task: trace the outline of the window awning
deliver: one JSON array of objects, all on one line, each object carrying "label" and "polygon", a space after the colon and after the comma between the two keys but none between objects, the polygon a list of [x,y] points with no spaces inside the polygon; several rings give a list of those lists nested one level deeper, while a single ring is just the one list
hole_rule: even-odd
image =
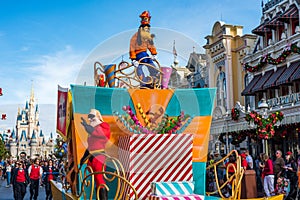
[{"label": "window awning", "polygon": [[276,29],[276,27],[280,26],[284,26],[284,23],[283,22],[279,20],[279,18],[281,14],[278,14],[277,16],[272,19],[268,22],[267,22],[265,26],[268,28],[275,29]]},{"label": "window awning", "polygon": [[256,28],[252,30],[252,33],[259,35],[264,36],[265,33],[267,32],[271,32],[271,30],[267,27],[266,26],[267,23],[266,22],[260,25]]},{"label": "window awning", "polygon": [[300,65],[300,61],[298,61],[293,63],[292,63],[282,74],[279,78],[276,83],[277,87],[279,85],[286,84],[290,82],[290,79],[292,75],[296,70],[299,66]]},{"label": "window awning", "polygon": [[263,86],[269,79],[273,73],[274,71],[272,70],[270,70],[266,72],[265,73],[257,83],[252,89],[252,92],[255,92],[264,90],[263,87]]},{"label": "window awning", "polygon": [[255,76],[254,77],[245,88],[242,92],[241,95],[244,96],[250,96],[254,94],[254,93],[251,92],[251,90],[262,76],[261,74]]},{"label": "window awning", "polygon": [[279,17],[278,16],[278,20],[286,22],[290,21],[288,20],[292,18],[297,18],[295,19],[299,18],[298,8],[294,5],[293,5],[288,9]]},{"label": "window awning", "polygon": [[299,80],[300,78],[300,66],[298,66],[296,70],[292,76],[291,77],[291,81]]},{"label": "window awning", "polygon": [[278,68],[276,72],[274,72],[267,82],[264,84],[263,89],[267,89],[273,87],[277,86],[276,85],[276,82],[277,80],[287,68],[285,67],[281,67],[279,68]]}]

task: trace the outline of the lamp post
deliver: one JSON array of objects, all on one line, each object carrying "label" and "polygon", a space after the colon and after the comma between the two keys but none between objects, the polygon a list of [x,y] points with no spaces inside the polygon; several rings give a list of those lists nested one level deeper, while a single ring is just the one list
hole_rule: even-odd
[{"label": "lamp post", "polygon": [[[261,115],[264,119],[267,119],[268,115],[268,112],[269,106],[264,98],[262,98],[258,103],[258,108]],[[263,143],[263,147],[264,151],[268,156],[268,144],[267,139],[263,139],[262,141]]]}]

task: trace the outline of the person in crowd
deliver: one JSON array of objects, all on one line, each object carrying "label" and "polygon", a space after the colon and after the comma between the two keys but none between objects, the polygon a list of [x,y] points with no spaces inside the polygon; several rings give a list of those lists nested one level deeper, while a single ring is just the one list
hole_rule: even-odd
[{"label": "person in crowd", "polygon": [[246,155],[247,154],[244,153],[240,154],[241,158],[241,166],[245,171],[248,167],[248,164],[246,159]]},{"label": "person in crowd", "polygon": [[15,200],[23,200],[25,196],[26,192],[26,189],[29,182],[29,178],[28,173],[26,169],[24,169],[24,163],[23,161],[19,161],[18,163],[18,167],[15,168],[12,174],[12,182],[14,190],[14,196]]},{"label": "person in crowd", "polygon": [[248,169],[252,170],[254,166],[253,159],[251,155],[250,154],[248,149],[246,149],[244,153],[245,153],[246,157],[247,165],[247,169]]},{"label": "person in crowd", "polygon": [[285,164],[285,162],[283,158],[282,157],[282,151],[278,150],[277,150],[275,154],[276,159],[275,159],[273,167],[274,177],[274,185],[275,183],[274,188],[277,182],[278,177],[282,176],[281,175],[281,173]]},{"label": "person in crowd", "polygon": [[5,168],[4,163],[5,163],[4,160],[1,159],[0,162],[0,177],[3,181],[4,179],[4,174],[5,176],[4,169]]},{"label": "person in crowd", "polygon": [[46,200],[52,200],[52,196],[51,185],[50,181],[52,180],[56,180],[57,176],[58,173],[56,168],[53,165],[53,160],[50,159],[48,162],[48,166],[46,167],[44,167],[44,172],[43,172],[45,176],[44,175],[44,180],[46,195]]},{"label": "person in crowd", "polygon": [[37,200],[38,195],[39,191],[40,179],[42,178],[43,170],[39,163],[40,162],[38,158],[36,158],[33,162],[33,164],[28,167],[28,172],[30,179],[30,200],[35,199],[33,200]]},{"label": "person in crowd", "polygon": [[6,187],[10,187],[11,185],[11,173],[12,169],[10,161],[7,161],[6,166],[6,175],[7,183]]},{"label": "person in crowd", "polygon": [[[224,180],[223,171],[224,167],[224,163],[222,161],[221,163],[217,165],[217,172],[218,180],[220,181]],[[219,152],[216,151],[214,154],[214,161],[215,163],[219,162],[222,158],[219,153]]]},{"label": "person in crowd", "polygon": [[237,168],[237,165],[235,156],[233,154],[229,156],[229,160],[225,165],[226,168],[228,168],[228,173],[229,177],[234,174]]},{"label": "person in crowd", "polygon": [[290,181],[290,191],[286,199],[287,200],[291,199],[295,199],[296,198],[297,190],[297,178],[298,180],[297,173],[297,164],[293,156],[292,152],[288,151],[285,156],[286,156],[286,161],[284,167],[283,166],[284,170],[283,171],[284,177],[288,178]]},{"label": "person in crowd", "polygon": [[263,159],[264,160],[263,169],[262,173],[264,178],[263,180],[264,186],[264,190],[267,197],[270,197],[271,195],[274,191],[274,180],[273,163],[271,159],[270,159],[268,155],[264,154]]},{"label": "person in crowd", "polygon": [[[41,165],[44,173],[45,169],[48,167],[48,163],[47,160],[44,160],[43,163],[43,165]],[[44,180],[45,174],[43,173],[42,177],[41,181],[42,179],[41,183],[42,181],[41,186],[45,186],[45,184]]]}]

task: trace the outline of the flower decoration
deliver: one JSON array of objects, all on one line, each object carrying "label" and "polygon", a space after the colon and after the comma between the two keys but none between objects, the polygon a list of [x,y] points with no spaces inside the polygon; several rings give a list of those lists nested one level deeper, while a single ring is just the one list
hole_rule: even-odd
[{"label": "flower decoration", "polygon": [[66,157],[67,155],[67,144],[63,139],[62,137],[57,137],[56,139],[56,143],[54,147],[54,154],[56,158],[61,158],[59,159]]},{"label": "flower decoration", "polygon": [[232,108],[231,111],[231,116],[232,120],[237,121],[238,121],[240,114],[239,110],[236,108]]},{"label": "flower decoration", "polygon": [[245,120],[249,122],[250,123],[248,124],[253,123],[258,126],[257,127],[256,130],[256,134],[257,134],[259,139],[269,139],[273,137],[275,133],[274,126],[278,121],[282,121],[282,120],[284,117],[283,113],[280,111],[275,112],[270,114],[266,119],[264,118],[259,114],[255,111],[251,111],[250,113],[246,115]]},{"label": "flower decoration", "polygon": [[283,51],[281,55],[280,55],[276,58],[272,58],[270,54],[265,55],[260,58],[260,60],[257,65],[253,66],[251,66],[247,63],[244,64],[244,69],[247,71],[252,72],[256,72],[260,70],[267,64],[277,65],[282,63],[285,62],[287,57],[292,53],[296,53],[300,54],[300,49],[295,42],[294,44],[289,44]]},{"label": "flower decoration", "polygon": [[171,117],[165,114],[162,119],[160,123],[156,126],[151,126],[150,122],[147,118],[146,114],[143,111],[140,104],[137,104],[137,108],[142,117],[143,121],[144,119],[145,126],[142,125],[142,124],[132,110],[130,106],[123,106],[122,110],[126,112],[126,114],[122,115],[117,112],[114,112],[114,115],[117,116],[117,122],[119,122],[127,132],[135,134],[179,134],[183,132],[188,125],[189,125],[193,118],[189,115],[186,114],[182,111],[179,116]]}]

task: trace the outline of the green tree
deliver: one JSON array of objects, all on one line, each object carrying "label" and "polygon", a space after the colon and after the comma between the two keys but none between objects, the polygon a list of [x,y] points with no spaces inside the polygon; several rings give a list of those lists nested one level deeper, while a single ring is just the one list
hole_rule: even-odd
[{"label": "green tree", "polygon": [[5,145],[3,141],[3,140],[0,139],[0,159],[3,159],[4,157],[4,159],[8,157],[9,156],[9,152],[8,151],[5,147]]}]

